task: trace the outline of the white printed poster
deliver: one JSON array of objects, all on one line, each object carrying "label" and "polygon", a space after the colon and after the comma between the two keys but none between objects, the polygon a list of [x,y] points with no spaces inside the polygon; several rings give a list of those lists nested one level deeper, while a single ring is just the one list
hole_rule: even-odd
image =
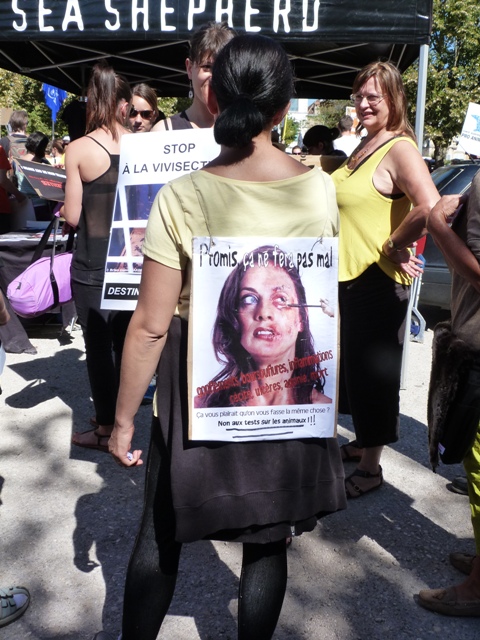
[{"label": "white printed poster", "polygon": [[480,105],[475,103],[469,103],[468,109],[459,141],[459,146],[468,154],[480,157]]},{"label": "white printed poster", "polygon": [[169,181],[202,168],[219,154],[220,148],[215,142],[212,129],[189,129],[185,130],[135,134],[122,136],[118,181],[106,264],[104,285],[101,305],[103,309],[134,310],[137,302],[143,262],[142,250],[147,222],[153,202],[160,188]]},{"label": "white printed poster", "polygon": [[190,440],[231,442],[327,437],[335,436],[338,356],[338,238],[218,238],[198,237],[193,239],[192,291],[189,328],[189,382]]}]

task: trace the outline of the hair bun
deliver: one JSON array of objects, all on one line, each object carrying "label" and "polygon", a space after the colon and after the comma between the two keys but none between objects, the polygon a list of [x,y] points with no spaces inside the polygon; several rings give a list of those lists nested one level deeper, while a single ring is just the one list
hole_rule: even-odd
[{"label": "hair bun", "polygon": [[239,93],[236,97],[236,101],[246,101],[251,103],[255,102],[254,101],[253,97],[249,94],[243,93]]}]

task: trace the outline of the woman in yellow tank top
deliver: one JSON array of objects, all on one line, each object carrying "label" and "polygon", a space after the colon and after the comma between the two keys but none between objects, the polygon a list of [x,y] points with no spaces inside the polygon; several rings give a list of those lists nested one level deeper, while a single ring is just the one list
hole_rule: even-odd
[{"label": "woman in yellow tank top", "polygon": [[354,82],[352,98],[359,121],[359,129],[364,128],[367,133],[346,163],[332,175],[336,186],[340,217],[339,294],[341,318],[341,377],[339,412],[351,413],[357,438],[342,447],[342,459],[358,462],[358,468],[345,480],[347,497],[354,498],[381,486],[383,478],[380,460],[383,446],[398,440],[400,374],[405,323],[411,278],[421,274],[421,262],[406,248],[425,233],[426,218],[439,196],[415,143],[413,131],[406,117],[406,98],[400,74],[393,64],[375,61],[360,71]]}]

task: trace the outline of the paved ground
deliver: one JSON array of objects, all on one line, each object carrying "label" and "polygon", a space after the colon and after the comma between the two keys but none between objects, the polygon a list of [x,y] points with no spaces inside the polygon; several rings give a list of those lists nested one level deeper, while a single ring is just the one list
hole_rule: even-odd
[{"label": "paved ground", "polygon": [[[119,627],[125,569],[141,510],[143,470],[121,470],[104,453],[83,451],[70,445],[71,431],[87,428],[91,411],[81,336],[59,343],[57,330],[30,334],[39,355],[8,355],[8,367],[2,379],[0,442],[1,523],[0,544],[0,583],[5,586],[15,583],[31,588],[32,605],[20,620],[0,631],[1,640],[89,640],[102,627],[116,635]],[[448,483],[462,469],[443,466],[436,475],[431,472],[427,459],[426,400],[430,360],[431,330],[422,344],[412,343],[406,388],[402,393],[402,437],[398,444],[386,449],[383,462],[386,484],[381,490],[349,504],[349,509],[323,520],[314,532],[295,540],[289,552],[289,586],[275,640],[425,640],[443,638],[450,640],[479,640],[479,619],[448,619],[420,609],[413,598],[421,588],[452,585],[462,577],[446,562],[451,550],[473,550],[467,498],[448,491]],[[236,636],[236,600],[241,552],[237,545],[203,542],[185,546],[175,599],[159,640],[234,640]],[[138,444],[147,447],[150,408],[142,408],[138,422]],[[342,419],[339,429],[340,441],[352,436],[351,425]]]}]

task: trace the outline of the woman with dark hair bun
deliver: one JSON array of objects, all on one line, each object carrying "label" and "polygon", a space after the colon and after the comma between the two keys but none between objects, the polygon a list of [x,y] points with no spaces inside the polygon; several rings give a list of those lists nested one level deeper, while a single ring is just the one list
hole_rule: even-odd
[{"label": "woman with dark hair bun", "polygon": [[[144,261],[139,300],[126,337],[115,426],[109,446],[117,462],[128,467],[142,464],[141,450],[130,451],[134,429],[134,418],[158,362],[157,390],[146,479],[144,513],[127,573],[122,630],[122,640],[155,640],[173,596],[182,543],[203,539],[242,542],[243,558],[239,589],[238,640],[269,640],[273,635],[281,610],[287,582],[286,538],[313,530],[319,517],[346,507],[341,458],[336,438],[310,438],[268,441],[207,443],[187,440],[190,401],[187,380],[188,327],[193,237],[264,237],[266,245],[272,237],[328,238],[338,234],[338,211],[331,177],[316,169],[311,170],[271,145],[270,132],[286,115],[293,92],[293,75],[287,55],[279,44],[263,36],[246,35],[233,38],[218,54],[206,97],[211,113],[218,116],[213,132],[221,145],[220,155],[203,169],[170,182],[159,191],[150,214],[144,246]],[[276,273],[285,289],[294,279],[281,268]],[[300,332],[300,313],[289,313]],[[97,640],[108,638],[102,631]],[[287,351],[294,341],[293,330]]]},{"label": "woman with dark hair bun", "polygon": [[72,289],[79,322],[82,328],[85,342],[87,367],[96,416],[90,420],[94,429],[81,433],[75,433],[72,440],[74,445],[108,452],[107,445],[113,426],[123,343],[131,313],[123,311],[107,311],[100,308],[106,258],[118,176],[120,141],[123,135],[130,133],[124,125],[130,105],[131,91],[128,83],[104,62],[94,65],[88,90],[86,135],[70,143],[65,154],[66,182],[64,216],[69,225],[77,228],[77,239],[71,267]]},{"label": "woman with dark hair bun", "polygon": [[303,139],[303,144],[307,149],[309,154],[314,155],[332,155],[346,158],[346,155],[344,151],[334,149],[333,142],[335,140],[340,136],[340,132],[337,127],[329,128],[323,125],[315,125],[306,132]]},{"label": "woman with dark hair bun", "polygon": [[46,164],[50,164],[49,163],[45,156],[46,151],[50,138],[41,132],[37,131],[28,136],[25,146],[27,153],[24,157],[25,160]]},{"label": "woman with dark hair bun", "polygon": [[[346,155],[344,151],[334,149],[333,145],[333,141],[339,137],[340,131],[336,127],[330,128],[323,125],[315,125],[306,132],[303,139],[303,144],[310,156],[318,156],[317,160],[322,169],[330,174],[338,168],[346,159]],[[307,166],[311,163],[311,158],[307,158],[305,162]]]}]

